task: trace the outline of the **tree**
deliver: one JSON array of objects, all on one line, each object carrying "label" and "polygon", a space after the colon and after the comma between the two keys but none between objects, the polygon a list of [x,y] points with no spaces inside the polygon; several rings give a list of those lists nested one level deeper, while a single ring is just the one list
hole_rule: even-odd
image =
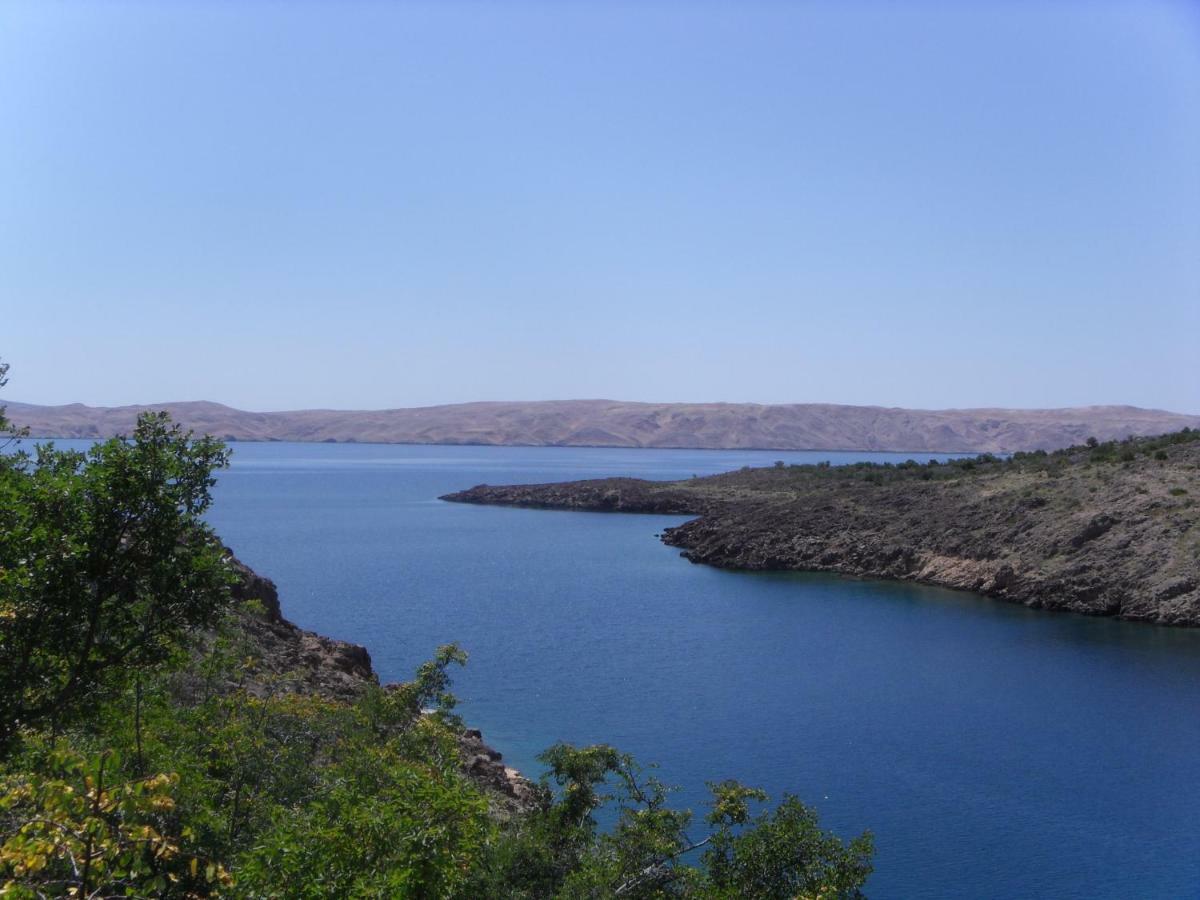
[{"label": "tree", "polygon": [[[579,747],[559,743],[540,756],[549,769],[545,777],[548,803],[515,824],[491,846],[475,872],[468,896],[549,897],[627,897],[792,898],[796,897],[857,898],[871,870],[871,836],[865,833],[847,844],[820,829],[814,812],[789,795],[774,812],[752,817],[749,803],[767,801],[766,793],[731,781],[710,785],[712,801],[706,820],[711,832],[699,840],[689,835],[692,813],[667,807],[668,788],[636,764],[633,758],[606,745]],[[599,818],[615,818],[615,825],[601,832]],[[596,815],[608,806],[608,816]]]},{"label": "tree", "polygon": [[[11,424],[5,416],[6,407],[0,405],[0,432],[7,431],[11,428]],[[7,374],[10,367],[8,363],[0,362],[0,388],[6,386],[8,381]]]},{"label": "tree", "polygon": [[[6,416],[6,407],[0,405],[0,451],[6,450],[12,442],[27,434],[27,429],[17,429]],[[7,374],[10,367],[8,363],[0,362],[0,388],[4,387],[8,381]],[[0,461],[7,459],[10,463],[16,460],[12,457],[0,457]]]},{"label": "tree", "polygon": [[233,883],[221,863],[184,852],[172,792],[179,778],[164,774],[130,780],[114,773],[119,769],[119,757],[107,751],[91,759],[65,749],[52,753],[52,774],[25,772],[0,777],[0,877],[8,879],[0,888],[0,894],[12,898],[155,896],[201,896]]},{"label": "tree", "polygon": [[719,897],[793,898],[800,897],[861,898],[861,887],[872,870],[870,860],[873,848],[871,836],[865,833],[844,846],[838,838],[820,831],[816,814],[795,797],[788,794],[774,811],[751,818],[746,800],[766,800],[765,794],[731,782],[711,786],[715,800],[707,819],[716,829],[703,856],[712,894]]},{"label": "tree", "polygon": [[222,443],[185,433],[163,413],[141,415],[131,438],[114,438],[83,453],[41,445],[33,456],[20,455],[0,469],[0,684],[0,754],[20,728],[48,722],[56,727],[76,716],[92,696],[127,684],[145,668],[162,664],[176,654],[190,633],[210,623],[228,601],[233,576],[223,549],[201,517],[209,504],[214,470],[227,465],[228,455]]}]

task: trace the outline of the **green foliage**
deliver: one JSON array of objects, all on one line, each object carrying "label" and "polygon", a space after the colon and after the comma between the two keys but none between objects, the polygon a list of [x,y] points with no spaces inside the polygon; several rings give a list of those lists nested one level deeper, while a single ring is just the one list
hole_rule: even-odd
[{"label": "green foliage", "polygon": [[492,830],[486,801],[451,768],[431,766],[378,749],[350,764],[342,764],[321,795],[294,812],[284,810],[238,866],[238,895],[250,897],[393,897],[440,897],[456,895],[466,881],[473,862]]},{"label": "green foliage", "polygon": [[786,796],[777,809],[750,820],[744,798],[765,799],[761,792],[749,792],[739,785],[727,783],[714,789],[718,799],[709,818],[718,828],[703,858],[714,896],[731,898],[862,897],[860,889],[871,871],[870,858],[874,848],[869,834],[865,834],[845,845],[835,837],[821,832],[816,815],[793,796]]},{"label": "green foliage", "polygon": [[[775,812],[752,817],[750,804],[768,800],[765,793],[730,780],[710,786],[713,796],[706,822],[712,830],[700,840],[689,835],[692,813],[667,807],[668,790],[658,779],[648,775],[628,756],[606,745],[579,748],[559,743],[543,754],[549,803],[502,831],[473,874],[467,895],[497,897],[703,897],[720,898],[800,896],[854,898],[870,873],[871,838],[865,834],[847,845],[818,829],[816,815],[793,797],[787,797]],[[597,829],[598,810],[616,821],[608,831]]]},{"label": "green foliage", "polygon": [[166,774],[131,779],[120,775],[120,758],[110,750],[90,757],[67,750],[49,752],[42,767],[0,778],[0,829],[5,837],[0,847],[0,894],[13,897],[150,895],[199,896],[232,882],[223,865],[186,851],[182,845],[190,842],[191,829],[179,826],[172,794],[179,778]]},{"label": "green foliage", "polygon": [[[0,809],[0,828],[12,837],[0,852],[0,874],[12,881],[11,891],[66,893],[71,877],[103,895],[201,896],[210,893],[245,897],[452,896],[466,879],[472,860],[495,829],[484,796],[461,774],[455,731],[436,714],[411,717],[410,699],[423,691],[415,682],[392,691],[368,690],[356,705],[290,693],[260,695],[239,687],[190,706],[180,699],[181,691],[208,661],[200,660],[183,673],[161,673],[144,692],[145,737],[138,753],[129,697],[117,697],[95,708],[90,728],[73,730],[55,740],[27,733],[20,753],[10,759]],[[96,759],[104,776],[101,801],[95,807],[84,799],[97,797]],[[137,776],[144,765],[171,774]],[[85,857],[96,860],[87,873],[79,865]],[[234,661],[227,676],[248,664]]]},{"label": "green foliage", "polygon": [[439,646],[434,658],[420,665],[413,681],[393,687],[390,700],[394,710],[405,717],[406,724],[413,722],[426,710],[432,709],[445,724],[461,725],[460,719],[451,712],[459,701],[449,690],[450,678],[448,670],[450,665],[464,666],[469,656],[456,644]]},{"label": "green foliage", "polygon": [[0,683],[0,742],[7,743],[18,729],[50,721],[63,725],[84,712],[95,696],[119,689],[142,670],[164,664],[182,647],[187,634],[209,623],[227,602],[231,577],[223,550],[201,518],[209,503],[214,469],[228,464],[224,446],[207,438],[195,440],[170,423],[165,414],[145,414],[130,440],[115,439],[96,445],[86,454],[41,446],[34,457],[23,456],[0,470]]},{"label": "green foliage", "polygon": [[[24,454],[17,452],[13,452],[11,448],[23,437],[28,434],[28,429],[21,429],[14,426],[6,416],[6,407],[0,405],[0,470],[6,469],[19,464],[25,459]],[[0,388],[4,387],[8,381],[7,374],[9,370],[9,364],[0,362]]]}]

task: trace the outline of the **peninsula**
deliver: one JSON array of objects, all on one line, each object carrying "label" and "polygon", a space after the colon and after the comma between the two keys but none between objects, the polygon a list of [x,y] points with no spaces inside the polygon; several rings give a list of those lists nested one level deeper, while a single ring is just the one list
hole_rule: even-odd
[{"label": "peninsula", "polygon": [[642,403],[604,400],[485,402],[375,411],[307,410],[280,412],[249,412],[206,401],[113,407],[91,407],[80,404],[45,406],[9,402],[9,419],[38,438],[104,438],[132,432],[140,413],[163,410],[185,428],[228,441],[364,442],[412,444],[720,449],[823,450],[1002,453],[1057,449],[1095,437],[1104,441],[1200,427],[1200,416],[1126,406],[1094,406],[1059,409],[968,409],[928,410],[824,404],[678,403]]},{"label": "peninsula", "polygon": [[658,482],[621,478],[538,485],[480,486],[441,498],[448,501],[543,508],[692,515],[699,517],[664,532],[663,540],[694,562],[735,569],[824,571],[856,576],[909,580],[974,591],[1027,606],[1183,626],[1200,626],[1200,432],[1189,430],[1161,437],[1086,444],[1053,453],[1019,453],[1007,460],[989,456],[938,463],[773,466],[675,482]]}]

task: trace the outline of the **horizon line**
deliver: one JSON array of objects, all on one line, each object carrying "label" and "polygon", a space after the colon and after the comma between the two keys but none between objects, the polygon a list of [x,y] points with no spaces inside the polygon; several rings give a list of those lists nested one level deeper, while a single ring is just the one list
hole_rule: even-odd
[{"label": "horizon line", "polygon": [[13,399],[0,399],[0,408],[9,405],[55,409],[78,407],[91,410],[155,409],[172,406],[199,405],[216,406],[236,412],[263,415],[280,415],[315,412],[336,413],[376,413],[441,409],[466,406],[503,406],[569,404],[610,404],[652,406],[731,407],[828,407],[909,411],[926,413],[995,411],[1010,412],[1053,412],[1106,409],[1123,409],[1200,418],[1200,412],[1183,412],[1159,407],[1141,406],[1129,403],[1094,403],[1066,406],[1023,407],[1019,406],[975,406],[929,407],[819,401],[762,402],[758,401],[666,401],[624,400],[608,398],[571,398],[566,399],[512,400],[474,400],[387,407],[305,407],[266,409],[243,408],[215,400],[180,400],[111,404],[91,404],[78,401],[63,403],[37,403]]}]

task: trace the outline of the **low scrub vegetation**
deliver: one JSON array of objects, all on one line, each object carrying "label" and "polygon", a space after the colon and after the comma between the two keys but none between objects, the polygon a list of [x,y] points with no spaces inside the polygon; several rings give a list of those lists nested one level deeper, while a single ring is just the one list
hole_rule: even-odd
[{"label": "low scrub vegetation", "polygon": [[789,479],[798,483],[813,479],[827,479],[834,482],[858,481],[878,485],[907,481],[947,481],[970,475],[984,475],[1018,471],[1053,475],[1072,465],[1113,465],[1133,463],[1138,460],[1168,461],[1171,448],[1200,441],[1200,431],[1186,428],[1178,432],[1152,437],[1130,437],[1117,441],[1099,442],[1093,438],[1083,444],[1051,452],[1040,450],[1001,456],[988,453],[972,456],[920,462],[910,459],[899,463],[862,461],[836,466],[824,460],[813,464],[785,464],[780,460],[770,467],[743,467],[739,471],[707,478],[709,483],[754,487],[785,488]]}]

